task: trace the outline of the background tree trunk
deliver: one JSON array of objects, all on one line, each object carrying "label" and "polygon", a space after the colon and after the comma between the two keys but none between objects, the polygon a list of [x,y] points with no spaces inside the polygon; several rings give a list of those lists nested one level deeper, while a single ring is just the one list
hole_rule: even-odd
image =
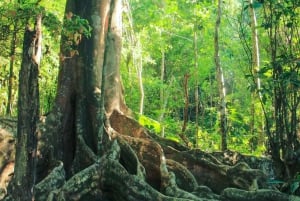
[{"label": "background tree trunk", "polygon": [[[254,3],[253,0],[249,0],[249,9],[251,20],[252,42],[252,73],[254,78],[254,82],[256,86],[256,92],[258,95],[258,99],[260,103],[262,101],[261,86],[261,80],[258,74],[260,70],[260,54],[259,41],[257,27],[257,22],[256,15],[254,7]],[[257,96],[253,93],[252,102],[253,113],[251,127],[253,137],[256,129],[257,131],[258,133],[258,143],[261,147],[264,143],[264,114],[262,106],[258,108],[257,107],[256,105],[257,101],[255,101]],[[257,130],[255,124],[255,118],[258,118],[261,123],[261,125],[260,130],[257,126]]]},{"label": "background tree trunk", "polygon": [[143,78],[142,74],[143,70],[143,62],[142,49],[140,44],[140,40],[138,38],[137,44],[137,48],[139,52],[138,55],[137,66],[138,81],[139,85],[140,97],[139,112],[142,116],[144,109],[144,102],[145,96],[143,82]]},{"label": "background tree trunk", "polygon": [[198,123],[199,119],[199,97],[198,74],[199,69],[198,68],[198,49],[197,42],[198,44],[197,29],[197,25],[195,22],[194,27],[194,29],[193,34],[194,34],[193,38],[194,48],[194,56],[195,74],[196,75],[195,82],[195,86],[194,90],[195,94],[195,127],[196,125],[195,134],[195,147],[198,148],[199,146],[199,135],[198,137],[199,127]]},{"label": "background tree trunk", "polygon": [[190,144],[189,140],[186,136],[186,132],[188,124],[189,116],[188,112],[189,106],[189,98],[188,83],[190,76],[189,74],[185,74],[184,77],[183,83],[184,93],[184,101],[183,116],[183,123],[182,127],[181,132],[179,135],[183,142],[187,147],[191,145]]},{"label": "background tree trunk", "polygon": [[163,49],[161,51],[161,57],[160,74],[160,80],[161,84],[160,89],[160,111],[159,120],[161,127],[161,136],[163,137],[165,136],[165,132],[164,117],[166,108],[167,98],[165,94],[164,82],[165,76],[165,53]]},{"label": "background tree trunk", "polygon": [[219,104],[220,122],[221,142],[221,150],[223,151],[227,150],[227,133],[228,127],[227,129],[226,99],[225,101],[226,93],[225,84],[223,71],[221,65],[220,61],[219,40],[219,34],[221,19],[221,8],[222,10],[221,0],[218,0],[217,18],[215,26],[215,34],[214,38],[215,48],[215,53],[214,57],[216,68],[216,78],[218,83],[219,97]]},{"label": "background tree trunk", "polygon": [[13,30],[11,42],[10,59],[9,77],[8,90],[8,96],[6,108],[6,113],[7,115],[11,115],[12,110],[13,98],[13,93],[14,77],[14,66],[16,54],[17,33],[18,31],[18,20],[15,20],[13,24]]}]

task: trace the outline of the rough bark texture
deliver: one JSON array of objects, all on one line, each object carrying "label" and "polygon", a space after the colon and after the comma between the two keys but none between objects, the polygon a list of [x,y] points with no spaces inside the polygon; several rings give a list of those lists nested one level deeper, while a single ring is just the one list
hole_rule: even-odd
[{"label": "rough bark texture", "polygon": [[[67,2],[67,10],[88,19],[93,27],[92,38],[83,38],[77,48],[79,55],[72,55],[66,51],[62,51],[62,57],[57,97],[54,109],[47,117],[45,123],[40,125],[39,148],[37,174],[38,182],[35,186],[35,199],[43,201],[136,201],[140,200],[147,201],[155,200],[160,201],[210,201],[249,200],[254,201],[258,199],[271,200],[275,197],[279,200],[292,198],[287,195],[272,190],[258,191],[257,197],[254,191],[265,185],[266,177],[260,169],[251,169],[246,163],[226,164],[221,155],[217,157],[199,150],[192,150],[175,142],[160,137],[149,132],[128,115],[128,110],[123,100],[120,82],[119,65],[121,42],[120,22],[121,12],[121,0],[93,0],[89,1],[75,0]],[[13,200],[13,194],[9,194],[4,200]],[[238,188],[243,190],[228,190],[228,187]],[[63,37],[63,41],[69,39]]]},{"label": "rough bark texture", "polygon": [[[9,132],[8,133],[7,129],[0,128],[0,200],[4,197],[7,192],[7,186],[9,182],[11,179],[12,174],[14,171],[14,167],[15,152],[15,148],[14,143],[15,145],[15,139],[13,135]],[[0,126],[1,124],[1,127],[5,127],[2,121],[1,120]]]},{"label": "rough bark texture", "polygon": [[38,75],[41,53],[41,42],[42,38],[41,31],[41,22],[42,16],[39,14],[36,20],[35,30],[26,29],[24,37],[22,63],[20,73],[18,104],[18,120],[17,141],[16,148],[15,169],[11,187],[12,197],[17,201],[30,201],[34,198],[35,171],[37,144],[36,138],[37,132],[37,124],[39,116],[39,98],[38,79]]},{"label": "rough bark texture", "polygon": [[220,123],[221,143],[221,147],[222,151],[226,151],[227,149],[227,129],[228,131],[227,124],[227,118],[226,99],[225,101],[226,93],[225,84],[223,70],[221,66],[220,58],[219,41],[219,33],[221,21],[222,1],[218,0],[217,17],[215,26],[214,45],[215,50],[214,57],[215,64],[216,68],[216,79],[218,83],[219,99],[219,103]]}]

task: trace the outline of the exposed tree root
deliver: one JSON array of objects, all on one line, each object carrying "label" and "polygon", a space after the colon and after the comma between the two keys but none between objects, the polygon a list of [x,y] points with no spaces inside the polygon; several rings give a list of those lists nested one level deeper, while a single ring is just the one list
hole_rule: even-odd
[{"label": "exposed tree root", "polygon": [[12,175],[14,171],[14,167],[15,149],[15,140],[13,134],[4,129],[0,128],[0,200],[4,197],[7,192],[7,187]]},{"label": "exposed tree root", "polygon": [[47,200],[48,195],[53,191],[54,191],[57,189],[58,189],[64,185],[66,177],[63,165],[61,162],[58,162],[56,167],[48,174],[46,178],[45,178],[35,186],[35,197],[39,199],[37,200]]},{"label": "exposed tree root", "polygon": [[284,194],[282,193],[277,191],[264,189],[255,191],[247,191],[238,189],[228,188],[223,191],[222,196],[225,200],[232,201],[300,201],[300,197]]},{"label": "exposed tree root", "polygon": [[[190,150],[174,142],[154,136],[132,119],[114,111],[110,118],[110,122],[104,131],[102,152],[98,155],[91,150],[81,135],[76,136],[76,148],[72,165],[71,177],[66,176],[64,163],[51,160],[52,153],[44,153],[44,151],[53,152],[48,144],[47,149],[41,148],[40,160],[48,165],[39,166],[39,176],[46,175],[35,187],[35,199],[39,201],[92,201],[96,200],[111,201],[136,201],[140,200],[147,201],[189,201],[272,201],[299,200],[299,197],[291,196],[277,191],[261,189],[260,183],[264,183],[265,177],[261,170],[251,168],[244,162],[232,164],[225,164],[221,157],[212,155],[198,150]],[[8,195],[4,201],[12,200]],[[47,131],[42,135],[48,135]],[[48,161],[44,159],[48,156]]]},{"label": "exposed tree root", "polygon": [[173,160],[167,159],[167,166],[169,171],[174,173],[176,178],[176,183],[178,186],[180,188],[186,191],[191,192],[195,191],[197,189],[198,185],[198,184],[195,178],[187,168],[180,163],[177,162]]}]

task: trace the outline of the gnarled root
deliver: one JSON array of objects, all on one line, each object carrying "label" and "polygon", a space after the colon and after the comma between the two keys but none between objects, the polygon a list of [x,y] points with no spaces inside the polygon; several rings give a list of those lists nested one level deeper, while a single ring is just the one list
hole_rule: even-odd
[{"label": "gnarled root", "polygon": [[284,194],[278,191],[272,190],[264,189],[253,191],[248,191],[237,189],[232,188],[228,188],[223,191],[222,195],[223,200],[230,201],[300,201],[300,197]]}]

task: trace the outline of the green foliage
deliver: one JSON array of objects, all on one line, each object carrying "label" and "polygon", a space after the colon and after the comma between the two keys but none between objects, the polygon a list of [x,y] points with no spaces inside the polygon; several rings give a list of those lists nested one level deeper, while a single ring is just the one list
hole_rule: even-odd
[{"label": "green foliage", "polygon": [[300,1],[288,0],[283,2],[270,0],[265,0],[263,3],[264,13],[261,25],[263,31],[268,33],[265,38],[268,43],[263,43],[264,49],[269,49],[266,53],[270,59],[264,62],[264,66],[259,73],[259,75],[263,81],[262,91],[262,102],[265,108],[265,116],[267,123],[268,139],[271,144],[278,143],[279,146],[276,148],[272,147],[270,151],[273,157],[273,158],[280,157],[280,155],[285,155],[293,150],[298,144],[298,140],[297,136],[291,133],[297,133],[297,127],[296,123],[299,112],[300,101],[294,101],[299,98],[299,87],[300,67],[297,63],[299,56],[300,49],[297,41],[299,41],[299,34],[294,31],[298,29],[300,24],[299,11]]},{"label": "green foliage", "polygon": [[199,144],[198,146],[201,150],[209,152],[216,151],[220,150],[220,146],[221,138],[219,134],[215,133],[208,133],[207,131],[203,130],[200,129],[198,132],[198,136],[197,134]]},{"label": "green foliage", "polygon": [[293,178],[288,182],[287,182],[280,180],[273,179],[268,181],[268,183],[269,185],[278,187],[279,186],[284,186],[284,189],[285,187],[287,193],[295,195],[300,188],[300,174],[298,171]]},{"label": "green foliage", "polygon": [[[45,113],[51,110],[56,88],[56,80],[58,68],[58,54],[60,43],[60,35],[62,24],[61,22],[65,4],[65,0],[59,0],[54,2],[42,1],[38,4],[36,0],[26,0],[21,2],[11,1],[1,1],[0,14],[0,84],[0,94],[1,98],[0,107],[0,113],[5,114],[7,99],[9,79],[9,67],[13,61],[13,80],[12,91],[13,97],[12,104],[13,108],[12,115],[17,115],[17,110],[16,105],[18,85],[18,73],[21,62],[22,47],[24,31],[26,26],[33,28],[35,21],[36,14],[42,14],[43,37],[42,46],[43,55],[39,79],[40,79],[41,112]],[[12,52],[12,42],[14,33],[16,34],[15,53]]]},{"label": "green foliage", "polygon": [[92,28],[89,24],[88,20],[81,18],[81,17],[71,13],[68,13],[66,17],[65,17],[63,30],[62,31],[62,35],[68,38],[74,38],[74,34],[81,34],[85,37],[89,38],[91,35]]},{"label": "green foliage", "polygon": [[[145,105],[144,114],[149,117],[158,120],[163,116],[160,123],[165,126],[165,136],[177,139],[182,127],[182,113],[184,106],[183,79],[185,74],[191,75],[188,81],[189,101],[189,120],[186,135],[194,143],[199,139],[199,147],[208,150],[219,150],[220,137],[218,127],[218,92],[215,78],[213,58],[214,50],[213,41],[216,5],[210,1],[176,1],[166,0],[163,4],[147,1],[140,2],[136,0],[131,0],[131,4],[133,20],[133,28],[141,43],[140,49],[143,62],[143,81],[145,93]],[[244,75],[247,70],[247,57],[243,53],[237,28],[239,22],[235,20],[240,14],[240,3],[233,0],[225,4],[224,14],[228,16],[223,18],[221,40],[221,54],[226,80],[226,88],[228,93],[230,127],[229,134],[230,148],[245,153],[254,152],[250,145],[253,137],[249,130],[249,116],[251,112],[249,108],[251,98],[250,93],[245,86],[249,85],[249,80],[245,79]],[[122,75],[127,103],[134,111],[138,111],[140,93],[138,85],[135,66],[128,57],[131,47],[125,39],[124,59],[122,63]],[[200,132],[196,136],[195,113],[195,98],[194,91],[196,83],[199,88],[199,127]],[[198,69],[195,68],[194,33],[197,37]],[[161,78],[162,52],[164,56],[164,63],[165,69],[163,83]],[[164,100],[161,100],[161,90],[164,94]],[[256,145],[257,150],[261,149]]]},{"label": "green foliage", "polygon": [[[181,140],[177,134],[180,128],[179,127],[179,122],[174,121],[172,118],[167,118],[165,121],[164,130],[165,128],[165,138],[171,140],[178,142],[181,142]],[[146,128],[151,132],[155,133],[159,136],[162,130],[162,124],[155,120],[148,117],[144,115],[136,114],[136,118],[137,118],[139,123]]]},{"label": "green foliage", "polygon": [[83,36],[87,38],[91,37],[92,28],[89,24],[88,20],[82,18],[70,12],[68,13],[67,13],[64,19],[63,27],[62,32],[63,47],[65,52],[70,52],[71,56],[75,54],[78,54],[77,47],[81,41]]},{"label": "green foliage", "polygon": [[5,114],[6,109],[7,91],[7,87],[9,76],[9,61],[3,57],[0,57],[0,62],[1,60],[0,67],[1,65],[0,72],[0,101],[1,99],[0,106],[0,112],[1,114]]},{"label": "green foliage", "polygon": [[181,140],[178,134],[180,131],[182,122],[179,121],[173,118],[169,117],[166,117],[164,121],[165,133],[165,137],[168,139],[175,140],[173,141],[181,142]]},{"label": "green foliage", "polygon": [[57,17],[60,17],[54,14],[55,13],[46,12],[43,16],[43,27],[44,25],[47,29],[48,31],[47,35],[48,33],[53,39],[58,38],[61,36],[58,34],[61,30],[62,24],[60,19]]},{"label": "green foliage", "polygon": [[138,122],[145,127],[151,131],[156,133],[160,133],[161,131],[161,127],[160,123],[150,118],[143,115],[138,115]]},{"label": "green foliage", "polygon": [[290,186],[290,192],[291,194],[295,194],[298,189],[299,189],[300,185],[300,173],[298,172],[294,177],[294,178],[291,183]]},{"label": "green foliage", "polygon": [[45,114],[51,111],[53,106],[56,93],[57,85],[57,77],[58,73],[59,65],[57,57],[51,54],[47,55],[45,55],[43,59],[41,64],[42,68],[40,70],[39,82],[40,94],[40,106],[41,114]]},{"label": "green foliage", "polygon": [[62,27],[63,14],[64,12],[65,0],[46,2],[42,1],[41,6],[45,7],[47,12],[43,13],[43,49],[43,56],[41,64],[39,80],[40,94],[40,106],[41,114],[45,114],[51,111],[53,106],[56,93],[57,85],[57,78],[59,67],[59,63],[58,54],[60,47],[60,42],[54,42],[56,41],[60,41],[60,35]]}]

